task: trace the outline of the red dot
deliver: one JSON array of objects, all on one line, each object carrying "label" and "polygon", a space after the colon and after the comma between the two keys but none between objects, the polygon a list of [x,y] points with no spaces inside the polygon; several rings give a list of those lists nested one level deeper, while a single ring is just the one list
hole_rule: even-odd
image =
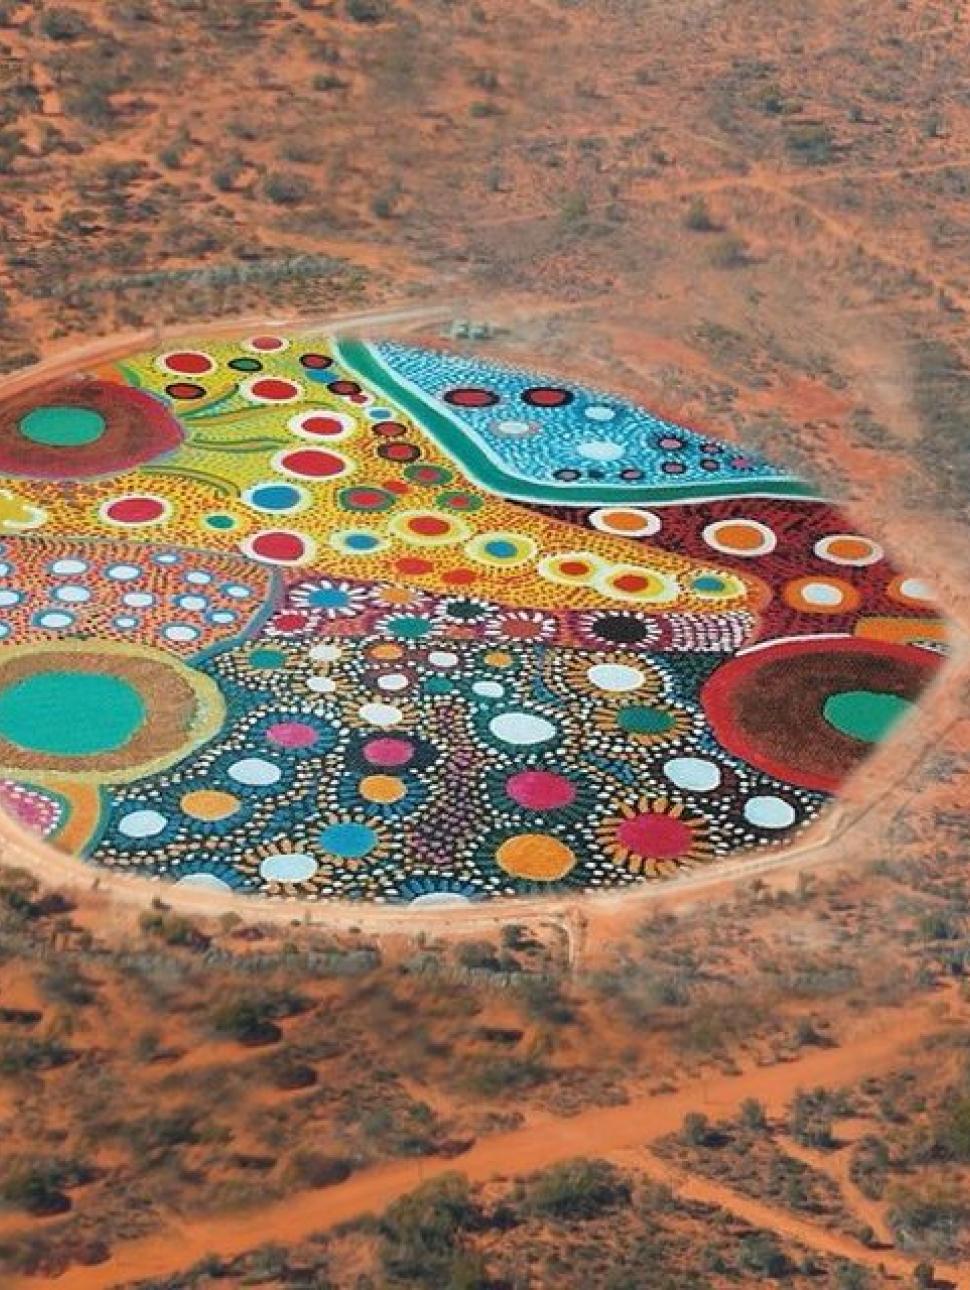
[{"label": "red dot", "polygon": [[459,387],[446,392],[443,397],[446,402],[454,406],[473,408],[492,406],[500,401],[500,396],[493,391],[480,387]]},{"label": "red dot", "polygon": [[119,523],[133,524],[148,523],[160,519],[165,513],[166,507],[164,502],[156,498],[136,496],[118,499],[109,503],[105,509],[105,513],[112,520]]},{"label": "red dot", "polygon": [[544,810],[555,809],[569,805],[576,799],[576,790],[572,783],[563,776],[551,772],[532,770],[520,772],[510,777],[506,784],[506,790],[510,798],[520,805],[529,809]]},{"label": "red dot", "polygon": [[379,436],[391,438],[397,437],[407,433],[407,427],[399,422],[391,421],[385,421],[373,427],[374,433]]},{"label": "red dot", "polygon": [[270,401],[286,401],[299,395],[300,391],[298,386],[293,382],[279,378],[266,377],[255,380],[249,387],[251,393],[257,398]]},{"label": "red dot", "polygon": [[412,758],[414,754],[414,746],[408,741],[403,739],[386,737],[372,740],[365,745],[363,751],[365,759],[373,765],[390,766],[396,767],[406,765]]},{"label": "red dot", "polygon": [[301,477],[310,478],[327,478],[342,474],[346,467],[346,463],[341,457],[320,449],[298,449],[284,453],[279,460],[283,468]]},{"label": "red dot", "polygon": [[339,435],[345,431],[347,427],[343,421],[336,417],[328,416],[320,414],[307,417],[300,422],[300,429],[306,432],[323,437]]},{"label": "red dot", "polygon": [[382,487],[389,491],[398,495],[405,495],[409,490],[408,485],[400,480],[386,480],[381,482]]},{"label": "red dot", "polygon": [[312,370],[324,369],[330,367],[333,361],[329,356],[318,353],[308,353],[301,356],[300,362],[303,367]]},{"label": "red dot", "polygon": [[353,506],[368,509],[379,509],[387,502],[386,496],[382,491],[377,489],[358,488],[350,490],[345,496],[348,503]]},{"label": "red dot", "polygon": [[589,566],[586,562],[578,561],[565,561],[560,564],[560,571],[567,576],[572,577],[579,577],[584,576],[589,573]]},{"label": "red dot", "polygon": [[477,575],[472,570],[461,568],[446,571],[443,575],[443,581],[450,585],[466,585],[471,583],[475,580]]},{"label": "red dot", "polygon": [[188,375],[198,375],[207,373],[213,369],[214,365],[213,361],[205,354],[193,351],[181,351],[167,355],[164,361],[169,370]]},{"label": "red dot", "polygon": [[447,535],[451,530],[451,526],[447,520],[431,515],[410,517],[408,524],[410,531],[420,536],[429,537],[437,537]]},{"label": "red dot", "polygon": [[629,574],[625,574],[613,579],[613,585],[619,590],[633,594],[645,590],[649,585],[649,580],[641,575]]},{"label": "red dot", "polygon": [[272,352],[283,348],[285,343],[281,338],[269,335],[262,335],[251,338],[249,343],[251,348],[263,352]]},{"label": "red dot", "polygon": [[304,557],[307,547],[304,539],[298,534],[283,530],[271,530],[255,535],[251,542],[251,549],[257,557],[273,561],[295,561]]},{"label": "red dot", "polygon": [[354,396],[361,394],[361,388],[359,384],[355,382],[346,380],[338,380],[329,383],[328,387],[329,391],[335,394],[343,396]]},{"label": "red dot", "polygon": [[556,407],[565,405],[573,401],[574,395],[568,390],[559,387],[539,386],[524,390],[521,396],[523,401],[530,405],[540,407]]},{"label": "red dot", "polygon": [[417,446],[406,442],[393,441],[389,443],[380,445],[377,452],[383,459],[396,462],[410,462],[420,458],[420,451]]},{"label": "red dot", "polygon": [[426,574],[432,571],[434,566],[431,561],[415,557],[403,557],[396,562],[396,568],[400,573],[408,575],[419,575]]},{"label": "red dot", "polygon": [[297,631],[306,627],[308,619],[306,615],[293,612],[280,613],[274,618],[273,623],[274,627],[281,631]]},{"label": "red dot", "polygon": [[654,859],[675,859],[689,852],[693,842],[693,832],[689,826],[675,816],[644,813],[623,821],[616,832],[618,841],[635,854]]}]

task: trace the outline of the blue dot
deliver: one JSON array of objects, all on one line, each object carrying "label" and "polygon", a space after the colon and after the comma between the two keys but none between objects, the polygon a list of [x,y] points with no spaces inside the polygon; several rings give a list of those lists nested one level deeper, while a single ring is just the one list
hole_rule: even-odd
[{"label": "blue dot", "polygon": [[339,608],[347,605],[349,598],[346,592],[334,587],[321,587],[313,590],[308,597],[309,604],[315,607],[326,608]]},{"label": "blue dot", "polygon": [[485,549],[488,554],[496,558],[510,558],[516,554],[516,548],[514,544],[505,540],[494,540],[486,543]]},{"label": "blue dot", "polygon": [[360,858],[369,853],[377,843],[377,837],[373,829],[365,825],[353,822],[331,824],[320,833],[320,843],[323,848],[332,854],[345,858]]},{"label": "blue dot", "polygon": [[724,590],[724,583],[722,579],[712,575],[702,575],[694,580],[693,586],[696,591],[708,591],[715,592]]},{"label": "blue dot", "polygon": [[252,502],[256,505],[268,510],[285,511],[299,504],[301,497],[299,490],[291,486],[283,484],[272,484],[253,489],[250,495]]},{"label": "blue dot", "polygon": [[378,545],[378,538],[365,534],[350,534],[345,539],[347,547],[354,550],[368,550],[372,549]]},{"label": "blue dot", "polygon": [[386,420],[391,418],[393,414],[389,409],[381,408],[375,408],[370,410],[369,415],[372,420]]}]

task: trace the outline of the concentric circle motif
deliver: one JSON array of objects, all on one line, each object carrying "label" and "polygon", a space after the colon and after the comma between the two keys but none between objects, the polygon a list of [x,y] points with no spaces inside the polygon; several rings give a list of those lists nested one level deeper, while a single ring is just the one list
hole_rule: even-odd
[{"label": "concentric circle motif", "polygon": [[237,335],[178,336],[140,352],[88,362],[76,377],[18,378],[0,398],[0,808],[52,846],[111,872],[165,881],[189,893],[368,903],[421,914],[487,900],[630,889],[791,843],[812,828],[843,783],[911,711],[944,663],[948,630],[921,571],[906,572],[806,483],[757,454],[562,374],[522,371],[461,351],[282,330],[249,322]]},{"label": "concentric circle motif", "polygon": [[703,539],[712,550],[738,558],[753,558],[767,555],[774,551],[778,543],[777,536],[767,524],[751,518],[734,518],[716,521],[703,528]]},{"label": "concentric circle motif", "polygon": [[911,646],[846,638],[777,641],[720,665],[702,690],[703,707],[717,739],[731,752],[779,780],[814,790],[834,790],[864,761],[872,744],[887,736],[894,724],[911,710],[937,668],[931,654]]}]

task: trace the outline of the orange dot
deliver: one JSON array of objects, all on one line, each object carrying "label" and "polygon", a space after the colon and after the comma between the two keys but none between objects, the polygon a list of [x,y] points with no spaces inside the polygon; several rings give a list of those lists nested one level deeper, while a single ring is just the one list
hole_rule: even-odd
[{"label": "orange dot", "polygon": [[390,586],[382,588],[381,595],[382,600],[388,604],[397,605],[407,605],[413,602],[416,594],[406,587],[399,587]]},{"label": "orange dot", "polygon": [[376,803],[389,804],[398,801],[406,795],[406,787],[403,781],[395,776],[377,774],[366,776],[360,781],[359,788],[361,795],[365,800]]},{"label": "orange dot", "polygon": [[717,529],[717,540],[721,545],[741,551],[750,551],[759,547],[765,542],[765,536],[758,530],[745,524],[725,524]]},{"label": "orange dot", "polygon": [[513,661],[512,655],[504,651],[489,651],[484,656],[485,663],[494,667],[506,667],[511,665]]},{"label": "orange dot", "polygon": [[446,571],[443,575],[443,581],[450,585],[466,585],[475,580],[476,575],[472,570],[460,568]]},{"label": "orange dot", "polygon": [[621,533],[632,532],[638,532],[644,528],[645,520],[642,514],[631,511],[617,510],[609,512],[602,517],[602,521],[610,530]]},{"label": "orange dot", "polygon": [[633,594],[646,590],[650,585],[650,580],[642,575],[628,574],[623,574],[613,579],[613,584],[616,589]]},{"label": "orange dot", "polygon": [[196,819],[207,821],[213,821],[225,818],[234,813],[239,808],[239,799],[230,793],[216,790],[196,790],[187,793],[181,798],[180,805],[185,813]]},{"label": "orange dot", "polygon": [[839,537],[831,540],[828,544],[826,549],[828,554],[840,559],[850,560],[867,558],[872,552],[873,548],[871,543],[866,539],[849,537]]},{"label": "orange dot", "polygon": [[497,864],[510,876],[543,882],[554,881],[561,878],[571,870],[576,862],[575,853],[568,846],[551,835],[539,833],[526,833],[510,837],[500,845],[496,853]]},{"label": "orange dot", "polygon": [[590,573],[590,566],[585,562],[574,560],[566,560],[559,563],[559,570],[564,576],[571,577],[583,577]]},{"label": "orange dot", "polygon": [[391,643],[382,643],[373,646],[369,652],[372,658],[383,661],[391,661],[396,660],[403,656],[404,651],[401,646]]}]

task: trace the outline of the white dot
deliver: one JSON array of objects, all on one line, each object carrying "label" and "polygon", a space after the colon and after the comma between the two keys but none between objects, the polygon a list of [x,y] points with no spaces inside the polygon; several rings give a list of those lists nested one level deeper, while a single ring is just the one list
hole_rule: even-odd
[{"label": "white dot", "polygon": [[248,598],[251,594],[250,589],[240,584],[229,584],[224,589],[226,594],[234,598]]},{"label": "white dot", "polygon": [[611,421],[616,415],[614,409],[604,405],[591,405],[585,409],[585,416],[589,419],[596,422],[604,422]]},{"label": "white dot", "polygon": [[429,664],[437,668],[445,669],[449,669],[458,665],[459,661],[458,655],[452,652],[435,650],[430,652],[428,658]]},{"label": "white dot", "polygon": [[236,620],[236,616],[234,612],[223,610],[219,610],[212,613],[211,617],[212,623],[223,624],[230,624]]},{"label": "white dot", "polygon": [[577,453],[586,458],[597,461],[609,461],[619,459],[623,454],[623,445],[609,440],[590,440],[578,444],[576,448]]},{"label": "white dot", "polygon": [[12,590],[0,590],[0,606],[10,606],[18,604],[22,597],[22,593]]},{"label": "white dot", "polygon": [[785,829],[796,821],[796,812],[790,804],[781,798],[773,795],[751,797],[744,805],[743,813],[746,820],[757,827],[768,829]]},{"label": "white dot", "polygon": [[490,732],[500,741],[511,745],[524,746],[544,742],[557,734],[557,727],[547,719],[525,712],[506,712],[494,717],[489,724]]},{"label": "white dot", "polygon": [[668,759],[663,768],[664,773],[669,780],[678,787],[686,790],[709,791],[718,787],[721,781],[721,772],[716,763],[705,759],[690,757]]},{"label": "white dot", "polygon": [[534,427],[527,421],[510,419],[497,422],[493,427],[496,433],[509,437],[519,437],[532,433]]},{"label": "white dot", "polygon": [[186,574],[186,581],[194,585],[205,585],[211,582],[212,578],[210,574],[202,571],[191,571]]},{"label": "white dot", "polygon": [[207,601],[204,597],[192,595],[183,595],[176,600],[180,607],[192,611],[200,611],[205,609],[207,605]]},{"label": "white dot", "polygon": [[323,675],[311,675],[307,681],[307,688],[315,693],[326,694],[330,694],[335,692],[337,688],[337,684],[331,677]]},{"label": "white dot", "polygon": [[51,566],[51,571],[56,574],[61,575],[69,575],[80,574],[86,571],[88,567],[87,562],[78,559],[68,558],[55,560]]},{"label": "white dot", "polygon": [[119,615],[113,620],[115,626],[121,629],[130,629],[138,626],[138,620],[135,616],[129,615]]},{"label": "white dot", "polygon": [[108,567],[106,571],[107,576],[115,580],[122,581],[130,580],[140,576],[141,571],[138,567],[128,564],[116,564]]},{"label": "white dot", "polygon": [[265,786],[278,782],[281,777],[281,771],[276,765],[262,758],[244,758],[233,763],[228,769],[228,775],[237,782],[248,785],[257,786]]},{"label": "white dot", "polygon": [[471,902],[467,897],[459,893],[445,892],[430,892],[415,897],[409,902],[409,906],[426,907],[454,907],[467,905]]},{"label": "white dot", "polygon": [[8,576],[12,571],[12,567],[7,561],[0,561],[0,576]]},{"label": "white dot", "polygon": [[813,582],[802,585],[801,594],[805,601],[813,605],[826,606],[837,606],[842,603],[844,596],[842,591],[836,586],[819,582]]},{"label": "white dot", "polygon": [[487,698],[498,698],[503,696],[505,692],[504,686],[494,681],[477,681],[472,686],[472,690],[476,695]]},{"label": "white dot", "polygon": [[303,853],[279,853],[267,857],[260,863],[260,873],[263,878],[271,881],[300,882],[310,878],[318,869],[318,862],[310,855]]},{"label": "white dot", "polygon": [[9,635],[12,629],[8,623],[0,622],[0,639],[4,639]]},{"label": "white dot", "polygon": [[628,665],[603,663],[591,666],[587,672],[588,679],[596,688],[610,692],[628,692],[641,688],[646,678],[642,670]]},{"label": "white dot", "polygon": [[377,680],[377,686],[382,690],[388,692],[399,692],[405,690],[408,686],[409,682],[406,675],[398,673],[393,673],[381,676]]},{"label": "white dot", "polygon": [[378,703],[363,704],[359,709],[359,715],[366,723],[380,727],[389,727],[397,724],[404,718],[401,709],[393,705]]},{"label": "white dot", "polygon": [[169,553],[166,553],[155,556],[155,563],[169,565],[178,563],[179,558],[177,555]]},{"label": "white dot", "polygon": [[309,651],[309,658],[314,661],[321,662],[336,662],[341,656],[341,648],[337,645],[328,643],[324,643],[313,646]]},{"label": "white dot", "polygon": [[75,585],[66,585],[55,590],[54,594],[56,598],[66,603],[80,604],[86,602],[91,599],[91,593],[86,587]]},{"label": "white dot", "polygon": [[225,892],[231,890],[229,884],[215,875],[203,872],[184,875],[175,882],[173,886]]},{"label": "white dot", "polygon": [[913,599],[932,601],[935,597],[934,588],[925,580],[918,578],[906,578],[898,585],[902,594]]},{"label": "white dot", "polygon": [[156,810],[145,809],[130,812],[122,817],[118,824],[119,831],[128,837],[137,839],[155,836],[163,831],[167,823],[167,818]]},{"label": "white dot", "polygon": [[152,593],[144,592],[129,592],[122,597],[123,603],[134,608],[143,608],[151,606],[154,602],[155,598]]},{"label": "white dot", "polygon": [[72,625],[74,621],[73,615],[67,613],[55,611],[51,611],[43,613],[38,620],[41,626],[54,629],[66,628]]},{"label": "white dot", "polygon": [[185,624],[172,624],[163,629],[162,634],[165,639],[178,643],[187,643],[196,640],[199,636],[199,632],[195,627]]}]

